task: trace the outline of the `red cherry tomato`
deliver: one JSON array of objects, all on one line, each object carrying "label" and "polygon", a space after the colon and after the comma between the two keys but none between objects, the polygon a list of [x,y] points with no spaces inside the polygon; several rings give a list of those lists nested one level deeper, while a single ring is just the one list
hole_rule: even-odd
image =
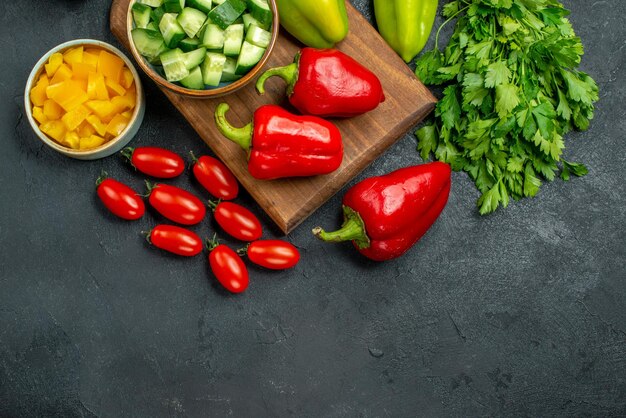
[{"label": "red cherry tomato", "polygon": [[179,155],[171,151],[162,148],[154,147],[145,147],[135,148],[127,147],[122,151],[122,155],[126,157],[136,169],[143,173],[156,178],[173,178],[178,176],[185,170],[185,162]]},{"label": "red cherry tomato", "polygon": [[240,205],[230,202],[219,202],[214,209],[214,216],[217,223],[229,234],[235,238],[244,241],[253,241],[259,239],[262,234],[262,227],[259,221],[255,215],[247,209]]},{"label": "red cherry tomato", "polygon": [[195,177],[204,188],[215,197],[222,200],[231,200],[237,197],[239,190],[238,182],[232,173],[222,162],[215,158],[208,156],[202,156],[196,160],[192,152],[192,157],[195,163],[192,170]]},{"label": "red cherry tomato", "polygon": [[225,245],[221,244],[211,250],[209,257],[210,268],[220,283],[229,291],[233,293],[240,293],[246,290],[249,284],[249,277],[247,268],[236,252]]},{"label": "red cherry tomato", "polygon": [[150,190],[149,203],[162,215],[172,221],[185,225],[191,225],[199,223],[205,216],[206,212],[206,208],[202,201],[197,197],[189,192],[178,187],[164,184],[158,184],[153,186],[147,183]]},{"label": "red cherry tomato", "polygon": [[156,247],[175,254],[183,256],[194,256],[202,252],[203,246],[201,238],[193,232],[181,227],[170,225],[159,225],[150,231],[149,238],[149,242]]},{"label": "red cherry tomato", "polygon": [[107,209],[120,218],[128,220],[135,220],[141,218],[145,212],[145,205],[142,199],[134,190],[122,183],[110,178],[100,178],[97,182],[97,194]]},{"label": "red cherry tomato", "polygon": [[299,252],[295,246],[287,242],[278,240],[260,240],[252,243],[248,246],[246,252],[250,261],[256,264],[269,269],[280,270],[291,268],[297,264],[300,258]]}]

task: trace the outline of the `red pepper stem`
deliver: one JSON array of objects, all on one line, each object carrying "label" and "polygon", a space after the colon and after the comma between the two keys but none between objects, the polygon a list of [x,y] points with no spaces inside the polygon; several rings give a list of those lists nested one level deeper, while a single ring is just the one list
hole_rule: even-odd
[{"label": "red pepper stem", "polygon": [[259,78],[256,83],[256,88],[257,92],[261,95],[265,93],[265,83],[267,79],[274,76],[278,76],[282,78],[287,84],[287,95],[289,96],[293,93],[293,89],[298,77],[298,68],[299,66],[297,62],[295,62],[286,66],[273,68],[268,70],[262,74]]},{"label": "red pepper stem", "polygon": [[320,226],[313,229],[313,234],[319,239],[326,242],[335,242],[354,241],[360,250],[370,247],[370,240],[366,232],[364,223],[360,215],[348,206],[343,206],[344,214],[344,221],[341,228],[337,231],[329,232],[324,231]]},{"label": "red pepper stem", "polygon": [[226,114],[230,108],[227,103],[220,103],[217,107],[215,113],[215,119],[218,130],[228,139],[238,144],[246,151],[250,151],[253,133],[253,126],[252,122],[241,128],[238,128],[231,125],[226,118]]}]

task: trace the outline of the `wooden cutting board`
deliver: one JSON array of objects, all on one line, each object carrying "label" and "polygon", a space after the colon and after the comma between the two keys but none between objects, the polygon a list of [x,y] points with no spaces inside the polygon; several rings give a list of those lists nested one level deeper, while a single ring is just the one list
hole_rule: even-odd
[{"label": "wooden cutting board", "polygon": [[[373,111],[355,118],[334,121],[341,131],[344,143],[344,159],[340,168],[333,173],[323,176],[265,181],[256,180],[248,174],[245,152],[237,145],[224,138],[216,129],[213,117],[215,106],[225,100],[231,108],[226,117],[236,126],[243,126],[251,120],[254,110],[262,105],[272,103],[285,104],[285,83],[277,77],[271,78],[266,85],[266,95],[260,96],[256,93],[253,83],[230,95],[220,98],[207,100],[189,99],[164,90],[166,96],[189,122],[217,156],[231,169],[243,186],[276,223],[283,232],[288,233],[304,220],[411,128],[425,117],[434,107],[436,100],[402,60],[385,42],[359,11],[347,3],[350,33],[338,46],[340,50],[353,57],[378,75],[381,81],[386,95],[386,101]],[[295,54],[301,46],[295,39],[281,29],[281,33],[266,67],[282,66],[292,62]],[[111,31],[129,51],[129,42],[126,32],[126,15],[130,0],[114,0],[111,8],[110,21]]]}]

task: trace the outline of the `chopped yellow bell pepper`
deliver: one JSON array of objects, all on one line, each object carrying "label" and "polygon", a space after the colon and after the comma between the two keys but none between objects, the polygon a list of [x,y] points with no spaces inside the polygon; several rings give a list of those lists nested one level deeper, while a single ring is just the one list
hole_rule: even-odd
[{"label": "chopped yellow bell pepper", "polygon": [[34,119],[38,121],[40,124],[44,123],[48,120],[43,111],[43,108],[38,106],[34,106],[32,110],[32,114]]},{"label": "chopped yellow bell pepper", "polygon": [[67,131],[65,125],[62,121],[58,120],[54,120],[48,121],[40,125],[41,131],[58,142],[61,142],[64,138],[66,131]]},{"label": "chopped yellow bell pepper", "polygon": [[94,112],[101,120],[107,117],[112,113],[114,109],[112,103],[106,100],[91,100],[86,102],[86,106]]},{"label": "chopped yellow bell pepper", "polygon": [[116,114],[113,118],[108,124],[106,128],[106,131],[115,137],[121,134],[128,124],[129,120],[120,114]]},{"label": "chopped yellow bell pepper", "polygon": [[79,147],[81,150],[94,148],[99,146],[105,143],[106,142],[105,138],[95,135],[91,135],[90,137],[86,138],[80,138],[80,143]]},{"label": "chopped yellow bell pepper", "polygon": [[116,82],[120,80],[120,77],[124,64],[123,60],[116,56],[104,50],[100,51],[97,69],[99,73],[111,79],[116,81]]},{"label": "chopped yellow bell pepper", "polygon": [[72,63],[72,70],[73,74],[72,78],[76,79],[80,79],[87,80],[90,72],[96,73],[97,66],[89,64],[82,62],[84,63]]},{"label": "chopped yellow bell pepper", "polygon": [[133,84],[134,82],[134,78],[132,73],[128,68],[124,68],[122,71],[122,76],[120,82],[126,89],[130,88]]},{"label": "chopped yellow bell pepper", "polygon": [[53,77],[56,71],[63,62],[63,55],[60,53],[55,53],[50,56],[50,57],[47,64],[45,66],[45,70],[48,77]]},{"label": "chopped yellow bell pepper", "polygon": [[63,54],[63,58],[66,63],[71,66],[72,64],[77,63],[82,63],[83,59],[83,54],[84,50],[83,46],[78,46],[80,47],[73,48],[67,51]]},{"label": "chopped yellow bell pepper", "polygon": [[67,146],[70,148],[74,149],[78,149],[79,148],[80,140],[79,134],[75,131],[70,131],[65,133],[65,135],[63,139],[62,144]]},{"label": "chopped yellow bell pepper", "polygon": [[59,67],[52,78],[50,80],[49,84],[56,84],[72,78],[72,70],[64,63],[59,66]]},{"label": "chopped yellow bell pepper", "polygon": [[[84,85],[78,80],[72,80],[70,79],[58,84],[49,86],[47,91],[48,96],[63,108],[67,112],[74,110],[76,108],[89,99],[84,89]],[[51,93],[48,92],[52,87],[55,90]],[[58,89],[55,87],[59,86]]]},{"label": "chopped yellow bell pepper", "polygon": [[43,112],[47,119],[52,120],[57,120],[61,118],[63,114],[63,109],[54,101],[50,99],[46,99],[43,105]]},{"label": "chopped yellow bell pepper", "polygon": [[73,110],[69,111],[61,118],[67,129],[71,131],[76,129],[86,118],[92,111],[84,105],[81,104]]},{"label": "chopped yellow bell pepper", "polygon": [[107,131],[107,125],[101,122],[101,120],[95,115],[89,115],[86,119],[87,121],[95,130],[100,136],[105,136]]},{"label": "chopped yellow bell pepper", "polygon": [[97,132],[91,124],[86,120],[85,120],[76,130],[80,138],[81,137],[88,137],[92,135],[97,133]]},{"label": "chopped yellow bell pepper", "polygon": [[90,99],[105,100],[109,100],[109,94],[105,83],[105,79],[103,75],[99,73],[89,73],[87,81],[87,93]]},{"label": "chopped yellow bell pepper", "polygon": [[111,96],[122,96],[126,94],[126,89],[121,85],[115,81],[105,77],[105,83]]}]

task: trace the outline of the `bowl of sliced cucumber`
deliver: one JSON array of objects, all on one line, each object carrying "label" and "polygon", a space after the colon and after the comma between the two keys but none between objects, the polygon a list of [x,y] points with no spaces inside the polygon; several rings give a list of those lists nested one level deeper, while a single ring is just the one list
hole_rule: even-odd
[{"label": "bowl of sliced cucumber", "polygon": [[202,99],[222,96],[233,92],[248,84],[260,71],[272,52],[279,30],[278,12],[275,0],[130,0],[127,19],[127,30],[132,53],[140,68],[160,86],[183,96]]}]

